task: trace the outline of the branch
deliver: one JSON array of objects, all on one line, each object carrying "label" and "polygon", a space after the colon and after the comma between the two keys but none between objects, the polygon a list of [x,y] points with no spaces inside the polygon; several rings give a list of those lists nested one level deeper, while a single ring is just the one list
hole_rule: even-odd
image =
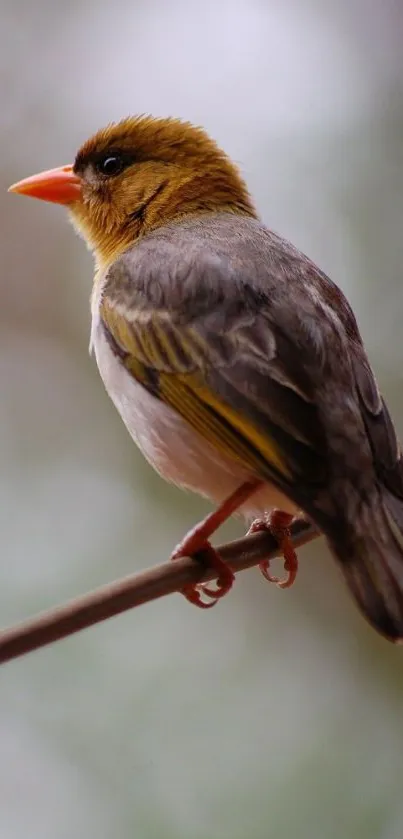
[{"label": "branch", "polygon": [[[139,605],[180,590],[185,584],[205,582],[215,578],[214,572],[188,556],[155,567],[114,582],[39,615],[31,619],[0,632],[0,664],[35,650]],[[276,557],[279,553],[278,543],[270,533],[257,533],[218,547],[220,554],[235,573],[258,564],[262,559]],[[295,519],[290,528],[293,544],[297,548],[320,535],[313,525],[302,519]]]}]

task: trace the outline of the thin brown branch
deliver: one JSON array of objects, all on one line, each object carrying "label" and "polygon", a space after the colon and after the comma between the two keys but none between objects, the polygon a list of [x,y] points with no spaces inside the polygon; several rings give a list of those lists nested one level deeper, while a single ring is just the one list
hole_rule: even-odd
[{"label": "thin brown branch", "polygon": [[[180,590],[185,584],[203,582],[214,578],[214,573],[193,558],[185,557],[173,562],[169,561],[145,571],[114,582],[39,615],[31,619],[0,632],[0,664],[58,640],[134,607]],[[269,533],[257,533],[221,546],[219,552],[235,573],[258,564],[262,559],[278,556],[279,550],[275,538]],[[302,519],[296,519],[291,526],[292,541],[296,548],[320,535],[312,525]]]}]

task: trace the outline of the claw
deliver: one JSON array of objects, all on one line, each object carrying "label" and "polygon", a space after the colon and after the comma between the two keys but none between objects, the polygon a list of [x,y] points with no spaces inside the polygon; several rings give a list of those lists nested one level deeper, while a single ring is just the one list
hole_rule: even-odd
[{"label": "claw", "polygon": [[297,575],[298,569],[298,558],[291,539],[289,526],[293,518],[290,514],[280,510],[274,510],[263,518],[255,520],[249,529],[248,534],[263,531],[269,531],[277,540],[281,549],[284,559],[284,569],[287,573],[283,579],[270,574],[270,559],[263,560],[259,563],[259,567],[265,579],[283,589],[288,588],[293,585]]},{"label": "claw", "polygon": [[[193,542],[193,535],[191,532],[172,554],[171,559],[175,560],[181,556],[192,555],[199,559],[217,572],[217,577],[216,588],[212,588],[206,584],[190,584],[184,587],[181,592],[189,602],[203,609],[210,608],[215,605],[217,601],[226,595],[232,587],[235,576],[229,567],[221,558],[219,554],[207,540],[195,553]],[[208,597],[208,601],[204,600],[202,596]]]},{"label": "claw", "polygon": [[201,609],[207,609],[211,608],[216,604],[217,600],[205,601],[202,598],[201,591],[202,587],[197,585],[184,586],[181,592],[183,595],[191,604],[196,606]]}]

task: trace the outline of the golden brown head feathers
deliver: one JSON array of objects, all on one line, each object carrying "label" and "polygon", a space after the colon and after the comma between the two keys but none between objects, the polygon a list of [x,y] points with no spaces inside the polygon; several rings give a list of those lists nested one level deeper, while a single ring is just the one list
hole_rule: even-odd
[{"label": "golden brown head feathers", "polygon": [[236,167],[203,129],[177,119],[166,119],[140,116],[128,118],[116,124],[111,124],[86,141],[77,154],[74,169],[83,181],[82,199],[70,207],[74,223],[96,254],[98,264],[103,266],[110,263],[141,235],[148,231],[190,213],[225,211],[256,216],[247,188]]}]

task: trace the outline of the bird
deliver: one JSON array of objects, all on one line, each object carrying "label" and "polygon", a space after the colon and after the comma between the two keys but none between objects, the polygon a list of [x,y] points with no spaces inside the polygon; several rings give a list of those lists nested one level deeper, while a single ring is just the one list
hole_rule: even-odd
[{"label": "bird", "polygon": [[262,222],[239,168],[203,128],[181,119],[139,114],[108,125],[82,144],[73,163],[33,175],[9,187],[12,192],[64,205],[74,226],[94,255],[95,270],[91,301],[91,347],[106,389],[129,432],[147,460],[165,480],[205,497],[216,505],[214,511],[188,533],[172,554],[172,558],[190,554],[214,566],[217,584],[184,587],[183,595],[202,608],[210,608],[230,590],[235,577],[209,541],[216,530],[231,514],[241,515],[252,530],[272,529],[282,547],[287,576],[279,581],[271,576],[268,560],[260,564],[265,577],[286,587],[294,581],[298,565],[288,526],[295,516],[304,515],[325,538],[361,614],[379,635],[397,644],[403,637],[403,460],[394,425],[373,373],[353,310],[341,289],[308,257]]}]

